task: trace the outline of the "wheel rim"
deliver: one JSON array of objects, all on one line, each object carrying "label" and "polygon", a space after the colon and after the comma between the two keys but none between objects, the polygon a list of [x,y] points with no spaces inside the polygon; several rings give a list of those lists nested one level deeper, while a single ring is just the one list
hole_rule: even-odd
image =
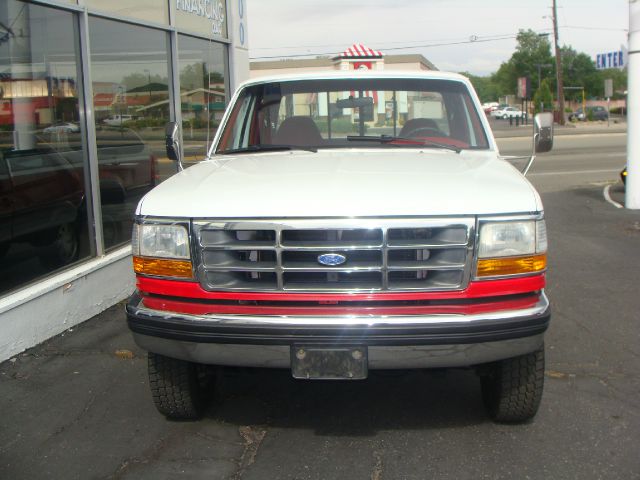
[{"label": "wheel rim", "polygon": [[60,258],[66,262],[70,261],[74,259],[78,249],[77,239],[72,224],[66,224],[59,227],[58,232],[58,237],[56,243]]}]

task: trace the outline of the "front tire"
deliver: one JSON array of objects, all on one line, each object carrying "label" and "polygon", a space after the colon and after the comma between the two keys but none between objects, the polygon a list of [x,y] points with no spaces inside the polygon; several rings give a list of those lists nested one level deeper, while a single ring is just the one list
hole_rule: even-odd
[{"label": "front tire", "polygon": [[203,412],[205,404],[205,389],[201,380],[197,364],[148,352],[148,368],[149,382],[154,403],[158,411],[169,419],[182,420],[192,420],[200,418]]},{"label": "front tire", "polygon": [[481,377],[481,383],[484,405],[490,417],[497,422],[512,423],[519,423],[527,421],[533,418],[538,410],[543,391],[545,362],[544,346],[538,350],[529,354],[500,361],[489,366],[488,374]]}]

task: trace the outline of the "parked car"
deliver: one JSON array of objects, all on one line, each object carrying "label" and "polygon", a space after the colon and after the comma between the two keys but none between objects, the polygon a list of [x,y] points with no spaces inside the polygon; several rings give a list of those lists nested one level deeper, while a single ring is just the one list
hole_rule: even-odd
[{"label": "parked car", "polygon": [[[361,380],[373,369],[471,367],[480,375],[483,397],[489,416],[497,421],[520,422],[532,418],[538,409],[544,382],[544,333],[550,321],[549,303],[544,290],[547,242],[543,204],[527,178],[501,157],[470,81],[459,75],[437,71],[408,73],[386,72],[293,75],[255,79],[241,85],[227,111],[206,160],[175,175],[148,193],[137,207],[132,239],[133,265],[138,285],[125,310],[136,344],[148,351],[149,384],[157,410],[169,418],[196,418],[202,411],[216,365],[285,368],[298,380]],[[366,134],[366,124],[381,107],[389,104],[391,119],[398,116],[396,97],[407,98],[406,109],[412,116],[402,125],[388,125],[384,131]],[[551,113],[536,115],[535,152],[547,152],[553,145]],[[175,122],[167,126],[167,157],[179,161],[179,127]],[[322,94],[331,102],[321,116],[312,108],[288,109],[291,98],[314,105]],[[344,97],[345,92],[377,92],[377,99],[365,95]]]},{"label": "parked car", "polygon": [[47,134],[70,133],[79,133],[80,129],[79,125],[71,122],[65,122],[61,123],[57,123],[43,129],[43,133]]},{"label": "parked car", "polygon": [[[86,160],[84,151],[69,145],[50,142],[43,136],[37,136],[35,148],[23,150],[0,148],[0,258],[13,243],[26,243],[39,247],[37,255],[44,266],[53,269],[69,264],[78,259],[80,228],[86,216],[85,209],[84,167]],[[103,222],[106,218],[105,210],[114,206],[120,206],[126,202],[135,203],[156,184],[156,160],[148,146],[136,133],[129,129],[106,128],[100,131],[97,141],[101,203],[103,208]],[[131,211],[118,207],[129,225]]]},{"label": "parked car", "polygon": [[72,262],[77,258],[79,250],[79,230],[82,217],[81,212],[85,197],[82,171],[75,167],[70,159],[61,154],[51,145],[40,142],[35,148],[26,150],[0,149],[0,252],[5,253],[13,242],[25,242],[39,247],[38,254],[41,263],[51,269],[59,267]]},{"label": "parked car", "polygon": [[488,114],[493,111],[499,108],[499,104],[496,102],[490,102],[482,104],[482,107],[485,113]]},{"label": "parked car", "polygon": [[491,112],[490,115],[495,118],[500,118],[505,119],[510,118],[521,117],[524,113],[516,107],[505,107],[501,109],[497,109]]},{"label": "parked car", "polygon": [[135,118],[131,115],[114,115],[105,119],[104,118],[103,123],[110,126],[119,126],[125,123],[134,119]]},{"label": "parked car", "polygon": [[594,120],[607,120],[609,117],[608,111],[604,107],[600,106],[587,106],[586,109],[586,115],[581,106],[576,111],[569,114],[568,119],[571,121],[584,121],[589,120],[589,117]]}]

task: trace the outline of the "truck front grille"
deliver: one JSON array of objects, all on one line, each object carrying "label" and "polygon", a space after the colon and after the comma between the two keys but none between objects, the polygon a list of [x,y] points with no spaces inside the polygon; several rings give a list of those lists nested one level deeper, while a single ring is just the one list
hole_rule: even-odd
[{"label": "truck front grille", "polygon": [[[387,291],[430,291],[463,289],[467,284],[473,256],[474,218],[465,217],[453,219],[342,219],[275,220],[194,221],[195,246],[194,250],[199,280],[204,289],[211,291],[294,292],[321,292],[325,293]],[[325,255],[339,259],[336,265],[326,264]]]}]

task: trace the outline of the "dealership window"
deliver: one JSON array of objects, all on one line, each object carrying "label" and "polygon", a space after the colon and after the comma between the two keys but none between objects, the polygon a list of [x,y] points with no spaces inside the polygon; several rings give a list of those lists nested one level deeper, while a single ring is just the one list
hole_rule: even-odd
[{"label": "dealership window", "polygon": [[139,199],[160,181],[175,173],[175,165],[165,160],[164,127],[170,117],[168,34],[163,31],[94,17],[90,17],[89,23],[91,68],[98,162],[104,243],[107,249],[126,243],[130,240],[133,214]]},{"label": "dealership window", "polygon": [[140,19],[146,21],[168,24],[168,5],[167,0],[137,0],[133,1],[129,0],[84,0],[85,5],[121,16]]},{"label": "dealership window", "polygon": [[185,161],[186,165],[196,162],[204,157],[206,150],[216,131],[222,118],[226,104],[226,46],[221,44],[184,35],[179,35],[178,42],[178,53],[181,109],[183,125],[183,134]]},{"label": "dealership window", "polygon": [[87,214],[85,175],[87,155],[83,147],[84,129],[80,121],[79,102],[79,82],[78,21],[73,13],[14,0],[3,0],[0,4],[0,295],[90,256],[91,247]]}]

